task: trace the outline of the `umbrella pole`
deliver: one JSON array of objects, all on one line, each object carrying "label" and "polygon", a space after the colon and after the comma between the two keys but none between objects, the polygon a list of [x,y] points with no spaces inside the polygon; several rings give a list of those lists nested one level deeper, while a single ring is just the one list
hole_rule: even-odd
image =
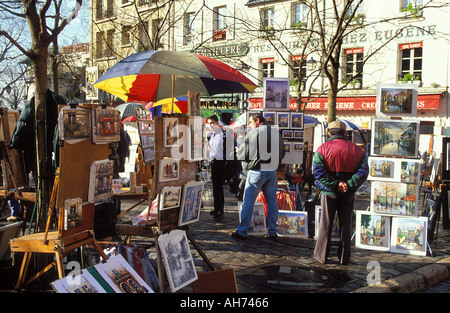
[{"label": "umbrella pole", "polygon": [[174,111],[173,113],[174,102],[174,95],[175,79],[175,75],[172,75],[172,96],[171,111],[173,115]]}]

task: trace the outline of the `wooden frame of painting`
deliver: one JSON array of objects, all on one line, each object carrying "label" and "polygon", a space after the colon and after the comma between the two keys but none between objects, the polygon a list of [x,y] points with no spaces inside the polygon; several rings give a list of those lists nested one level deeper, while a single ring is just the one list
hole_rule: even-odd
[{"label": "wooden frame of painting", "polygon": [[170,158],[165,158],[161,160],[160,159],[159,170],[159,182],[164,182],[169,181],[178,180],[179,176],[180,162],[181,161],[176,159]]},{"label": "wooden frame of painting", "polygon": [[304,211],[294,211],[280,210],[278,213],[278,235],[282,237],[307,238],[308,236],[308,212]]},{"label": "wooden frame of painting", "polygon": [[160,197],[161,195],[160,206],[160,210],[164,210],[174,208],[176,208],[180,206],[181,194],[181,186],[167,186],[169,187],[165,187],[161,190]]},{"label": "wooden frame of painting", "polygon": [[441,177],[442,175],[442,180],[450,180],[450,137],[443,137],[442,140],[442,170]]},{"label": "wooden frame of painting", "polygon": [[268,111],[264,111],[266,112],[262,112],[264,119],[265,117],[265,122],[267,125],[274,126],[277,124],[277,114],[276,112]]},{"label": "wooden frame of painting", "polygon": [[290,112],[290,128],[295,129],[304,129],[304,115],[303,113],[295,112]]},{"label": "wooden frame of painting", "polygon": [[415,117],[417,114],[417,108],[418,90],[416,85],[412,84],[379,84],[377,88],[376,112],[376,116],[404,116]]},{"label": "wooden frame of painting", "polygon": [[356,248],[382,251],[390,251],[390,216],[382,215],[367,211],[357,210],[356,213],[356,225],[355,246]]},{"label": "wooden frame of painting", "polygon": [[420,180],[421,165],[422,161],[418,159],[405,159],[395,158],[373,157],[369,157],[369,173],[368,180],[386,181],[419,184]]},{"label": "wooden frame of painting", "polygon": [[179,216],[178,226],[190,224],[199,220],[202,198],[203,194],[204,182],[202,181],[192,181],[185,184],[183,192],[183,199],[181,203],[181,208]]},{"label": "wooden frame of painting", "polygon": [[285,139],[293,139],[293,130],[287,129],[283,129],[281,130],[282,134],[282,138]]},{"label": "wooden frame of painting", "polygon": [[392,217],[392,227],[391,246],[390,251],[396,253],[419,255],[425,256],[427,249],[427,241],[428,221],[426,217],[411,217],[407,218],[403,217]]},{"label": "wooden frame of painting", "polygon": [[288,112],[277,112],[277,123],[278,129],[289,129],[290,127],[289,123],[290,121],[290,113]]},{"label": "wooden frame of painting", "polygon": [[179,133],[178,128],[178,118],[170,118],[167,117],[163,118],[163,147],[170,147],[177,146],[178,144]]},{"label": "wooden frame of painting", "polygon": [[418,158],[419,131],[420,121],[418,120],[396,120],[373,118],[372,123],[371,152],[372,156],[398,157],[413,158]]},{"label": "wooden frame of painting", "polygon": [[290,78],[284,78],[264,77],[263,80],[263,109],[289,110],[290,94],[289,95]]},{"label": "wooden frame of painting", "polygon": [[[250,225],[248,229],[248,235],[263,235],[268,233],[267,227],[266,216],[264,210],[264,206],[263,202],[258,202],[258,201],[254,203],[254,207],[252,215],[252,219],[250,223]],[[241,221],[241,214],[243,203],[244,202],[238,202],[239,217],[239,221]]]},{"label": "wooden frame of painting", "polygon": [[371,211],[375,213],[389,215],[412,216],[418,216],[418,198],[419,186],[415,184],[409,184],[396,182],[372,181],[371,186],[371,196],[370,203]]},{"label": "wooden frame of painting", "polygon": [[158,241],[163,258],[164,264],[168,278],[170,288],[173,293],[198,279],[197,273],[187,238],[186,232],[178,229],[176,229],[167,234],[164,234],[158,237]]}]

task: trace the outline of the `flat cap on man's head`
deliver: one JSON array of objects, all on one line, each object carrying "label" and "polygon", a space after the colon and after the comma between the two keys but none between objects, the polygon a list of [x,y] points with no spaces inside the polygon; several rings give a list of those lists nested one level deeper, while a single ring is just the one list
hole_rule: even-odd
[{"label": "flat cap on man's head", "polygon": [[331,122],[328,126],[328,129],[339,129],[346,130],[346,124],[340,121],[335,121]]}]

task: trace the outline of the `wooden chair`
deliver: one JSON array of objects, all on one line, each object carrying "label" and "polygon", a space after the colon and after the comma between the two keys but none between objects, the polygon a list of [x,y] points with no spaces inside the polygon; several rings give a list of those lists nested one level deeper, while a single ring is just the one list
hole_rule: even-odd
[{"label": "wooden chair", "polygon": [[[66,213],[64,208],[59,208],[58,223],[57,230],[49,231],[56,201],[56,195],[59,182],[59,169],[58,169],[52,192],[46,228],[44,232],[30,234],[10,240],[10,244],[11,252],[24,252],[24,255],[15,289],[18,290],[23,286],[25,286],[41,276],[56,264],[59,278],[63,278],[65,276],[63,264],[63,258],[75,249],[85,245],[93,245],[105,262],[107,258],[102,249],[95,240],[93,229],[95,207],[95,203],[82,203],[82,216],[80,226],[71,228],[65,227],[65,215]],[[38,273],[31,278],[25,283],[25,280],[30,260],[33,253],[55,254],[55,260]]]}]

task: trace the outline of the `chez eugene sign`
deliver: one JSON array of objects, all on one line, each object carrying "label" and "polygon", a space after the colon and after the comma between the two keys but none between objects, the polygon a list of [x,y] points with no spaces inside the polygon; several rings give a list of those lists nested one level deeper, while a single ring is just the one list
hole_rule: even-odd
[{"label": "chez eugene sign", "polygon": [[[194,51],[194,53],[214,58],[239,57],[255,53],[262,53],[280,51],[288,51],[293,52],[298,49],[301,49],[306,44],[312,48],[319,46],[319,39],[311,39],[308,43],[300,36],[294,40],[280,42],[274,41],[251,45],[251,47],[246,43],[240,43],[223,45],[205,46],[200,47]],[[395,35],[397,40],[404,41],[416,40],[420,38],[432,36],[436,33],[436,25],[425,25],[420,27],[408,26],[402,29],[396,29],[379,30],[372,32],[355,32],[350,34],[343,38],[343,44],[360,45],[358,44],[373,43],[391,40]]]}]

